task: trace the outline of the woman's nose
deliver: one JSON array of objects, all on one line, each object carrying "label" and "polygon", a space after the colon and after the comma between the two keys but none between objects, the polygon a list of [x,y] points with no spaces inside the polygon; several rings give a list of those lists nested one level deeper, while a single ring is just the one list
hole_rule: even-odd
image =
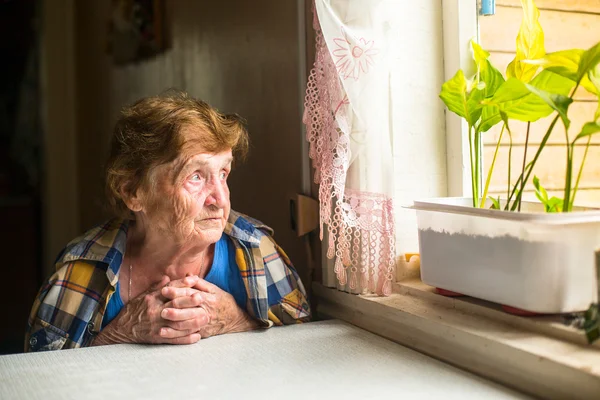
[{"label": "woman's nose", "polygon": [[222,209],[226,205],[228,198],[228,194],[227,185],[226,181],[218,179],[213,179],[210,186],[208,187],[209,193],[205,201],[206,205],[215,205]]}]

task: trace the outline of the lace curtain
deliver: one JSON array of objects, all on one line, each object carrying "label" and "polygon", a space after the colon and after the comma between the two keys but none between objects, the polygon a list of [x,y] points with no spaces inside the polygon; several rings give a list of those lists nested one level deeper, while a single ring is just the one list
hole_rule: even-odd
[{"label": "lace curtain", "polygon": [[339,0],[315,0],[313,25],[316,33],[316,54],[314,66],[308,80],[304,116],[310,148],[309,153],[315,169],[315,182],[319,184],[321,240],[325,229],[327,233],[327,257],[334,260],[333,267],[340,286],[353,293],[376,293],[384,296],[391,292],[391,283],[395,273],[395,237],[393,203],[393,171],[389,65],[388,60],[391,30],[385,14],[384,0],[355,1]]}]

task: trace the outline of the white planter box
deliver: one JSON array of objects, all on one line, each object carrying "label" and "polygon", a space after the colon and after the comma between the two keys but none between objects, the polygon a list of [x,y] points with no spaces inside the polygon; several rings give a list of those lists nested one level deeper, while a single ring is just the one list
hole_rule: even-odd
[{"label": "white planter box", "polygon": [[586,310],[598,297],[598,280],[596,270],[596,252],[600,250],[600,211],[595,210],[556,214],[544,213],[541,204],[524,202],[520,213],[491,210],[488,203],[485,209],[473,208],[471,198],[440,198],[413,202],[417,215],[421,264],[421,278],[427,284],[493,302],[539,313],[566,313]]}]

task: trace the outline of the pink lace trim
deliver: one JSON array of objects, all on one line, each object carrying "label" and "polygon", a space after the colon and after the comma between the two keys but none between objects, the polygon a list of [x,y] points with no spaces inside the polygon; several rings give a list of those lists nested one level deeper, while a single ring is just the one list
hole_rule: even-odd
[{"label": "pink lace trim", "polygon": [[315,169],[315,181],[319,186],[321,241],[323,237],[323,224],[327,225],[329,240],[327,254],[328,258],[335,258],[335,273],[341,285],[345,285],[349,282],[349,287],[354,290],[358,288],[382,295],[390,295],[395,269],[395,237],[393,203],[391,198],[383,194],[346,189],[345,184],[350,158],[349,137],[339,127],[336,117],[347,121],[344,104],[348,104],[348,99],[343,94],[339,74],[326,46],[315,12],[313,25],[316,32],[316,59],[308,80],[303,121],[307,128],[307,139],[309,143],[309,154]]}]

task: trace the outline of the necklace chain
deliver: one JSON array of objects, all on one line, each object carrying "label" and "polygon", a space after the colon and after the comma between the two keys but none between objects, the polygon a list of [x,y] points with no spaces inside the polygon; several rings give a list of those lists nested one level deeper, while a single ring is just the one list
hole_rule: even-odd
[{"label": "necklace chain", "polygon": [[[129,268],[129,278],[128,293],[128,297],[127,301],[130,301],[131,299],[132,276],[132,269],[133,265],[134,264],[130,263]],[[201,260],[201,264],[200,271],[202,271],[204,267],[204,260],[206,253],[203,253],[202,256]]]},{"label": "necklace chain", "polygon": [[128,301],[132,300],[131,299],[131,295],[132,277],[132,264],[130,264],[129,269],[129,279],[128,296]]}]

